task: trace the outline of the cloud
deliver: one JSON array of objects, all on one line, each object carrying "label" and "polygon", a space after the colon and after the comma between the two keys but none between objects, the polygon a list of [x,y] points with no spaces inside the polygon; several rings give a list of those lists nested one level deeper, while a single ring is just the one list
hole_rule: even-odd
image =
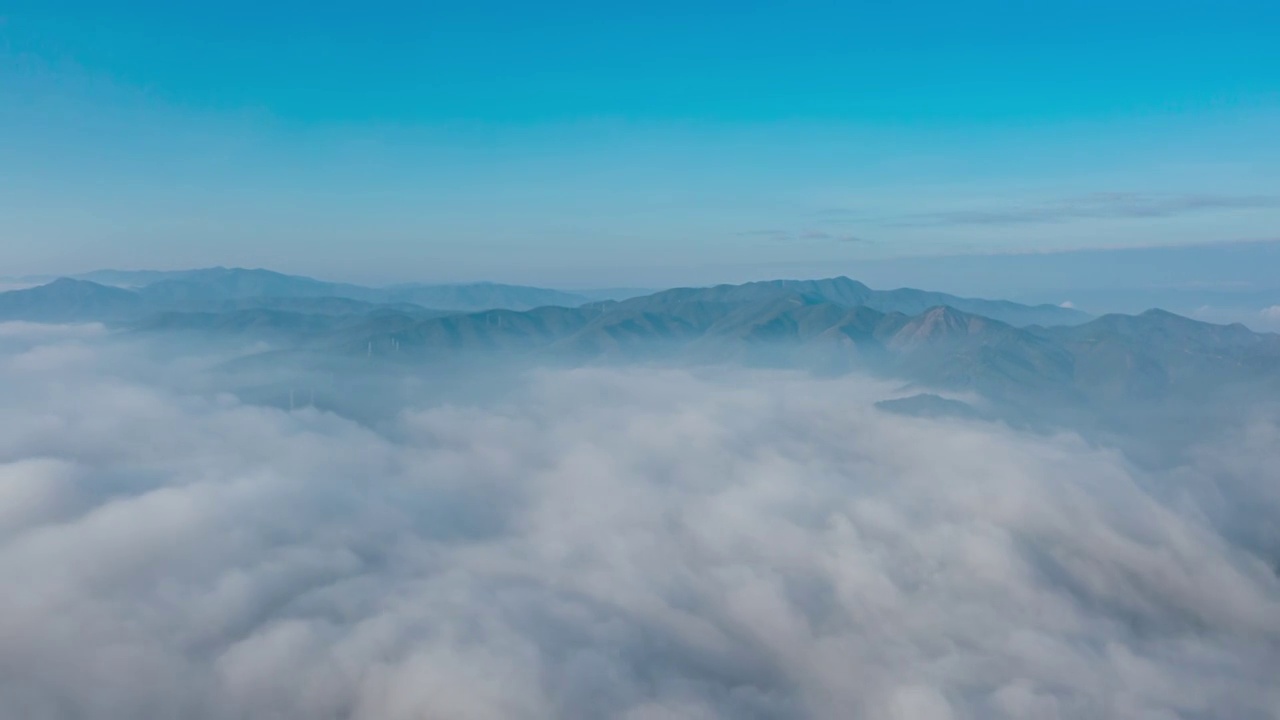
[{"label": "cloud", "polygon": [[1074,309],[1075,307],[1074,303],[1068,300],[1061,303],[1058,306],[1069,309]]},{"label": "cloud", "polygon": [[1260,311],[1260,316],[1265,320],[1276,321],[1280,321],[1280,305],[1275,305],[1266,308]]},{"label": "cloud", "polygon": [[833,233],[825,231],[811,230],[801,233],[798,237],[803,240],[823,240],[844,243],[867,243],[871,241],[861,237],[845,233]]},{"label": "cloud", "polygon": [[857,244],[863,244],[873,242],[858,235],[811,229],[800,231],[772,230],[756,230],[740,232],[738,236],[752,238],[760,238],[769,242],[780,243],[815,242],[827,242]]},{"label": "cloud", "polygon": [[[1120,455],[1072,436],[1035,436],[992,423],[906,419],[873,408],[891,389],[869,380],[741,370],[584,369],[541,372],[498,401],[411,408],[385,427],[364,426],[311,408],[290,412],[245,404],[221,393],[177,393],[154,381],[141,354],[126,371],[115,353],[105,363],[0,364],[0,694],[16,717],[352,718],[930,718],[1268,716],[1280,700],[1271,669],[1280,664],[1280,581],[1265,561],[1215,529],[1225,510],[1211,499],[1248,495],[1257,513],[1275,516],[1278,486],[1274,427],[1261,427],[1168,476],[1148,477]],[[1175,500],[1149,487],[1196,489]],[[48,353],[75,340],[29,348]]]},{"label": "cloud", "polygon": [[1171,217],[1191,213],[1220,210],[1280,208],[1280,197],[1263,195],[1157,194],[1105,192],[1047,202],[969,210],[956,210],[915,214],[888,221],[890,225],[909,226],[949,226],[972,225],[987,226],[1064,223],[1087,219],[1119,219]]}]

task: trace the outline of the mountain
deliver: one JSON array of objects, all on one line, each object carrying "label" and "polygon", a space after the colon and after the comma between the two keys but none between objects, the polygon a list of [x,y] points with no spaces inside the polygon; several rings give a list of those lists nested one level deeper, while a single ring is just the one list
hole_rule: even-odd
[{"label": "mountain", "polygon": [[213,268],[185,272],[176,277],[166,278],[137,287],[137,292],[154,304],[196,306],[204,303],[234,299],[269,297],[315,298],[320,297],[335,297],[370,302],[382,301],[375,290],[358,286],[326,282],[299,276],[294,276],[258,269]]},{"label": "mountain", "polygon": [[338,297],[250,297],[233,299],[211,303],[208,311],[212,312],[259,308],[314,314],[341,315],[358,315],[384,311],[396,311],[426,317],[448,314],[452,311],[432,310],[410,303],[374,303]]},{"label": "mountain", "polygon": [[86,280],[100,284],[131,289],[141,287],[165,280],[179,280],[205,271],[200,270],[165,271],[151,270],[119,270],[105,269],[74,275],[73,279]]},{"label": "mountain", "polygon": [[620,305],[658,310],[690,302],[708,302],[732,304],[757,304],[770,300],[800,297],[847,307],[861,306],[887,313],[897,312],[913,316],[933,307],[946,306],[965,312],[980,315],[1016,326],[1078,324],[1089,320],[1090,316],[1078,310],[1051,305],[1028,306],[1005,301],[964,298],[951,295],[905,288],[885,291],[874,290],[845,276],[821,280],[780,280],[748,283],[740,285],[722,285],[706,288],[678,288],[624,301]]},{"label": "mountain", "polygon": [[738,362],[776,366],[804,366],[837,370],[859,368],[949,388],[973,390],[998,398],[1028,391],[1062,396],[1072,394],[1073,358],[1062,346],[1032,331],[940,306],[915,316],[883,312],[864,306],[847,307],[808,295],[792,295],[753,303],[661,299],[656,303],[611,303],[572,308],[541,308],[530,312],[491,311],[428,319],[405,328],[361,334],[354,326],[334,348],[412,363],[458,354],[519,353],[578,360],[626,360],[671,358],[707,362]]},{"label": "mountain", "polygon": [[458,314],[428,319],[388,331],[362,332],[363,328],[355,328],[334,344],[336,348],[350,352],[362,352],[412,361],[451,355],[501,352],[534,351],[548,348],[557,341],[577,333],[602,311],[594,309],[547,306],[528,311],[491,310],[478,313]]},{"label": "mountain", "polygon": [[183,271],[95,271],[80,278],[135,290],[153,305],[167,309],[204,310],[221,301],[254,298],[341,298],[373,304],[407,303],[440,310],[469,311],[498,308],[523,310],[548,305],[574,306],[593,301],[593,297],[547,289],[490,283],[452,284],[443,285],[405,284],[379,288],[345,283],[335,283],[266,270],[217,267]]},{"label": "mountain", "polygon": [[632,288],[600,288],[598,289],[577,289],[565,291],[584,298],[589,302],[620,301],[652,294],[658,291],[654,289]]},{"label": "mountain", "polygon": [[590,302],[590,298],[580,295],[548,289],[492,283],[474,283],[458,285],[429,285],[419,284],[397,285],[381,289],[379,297],[381,302],[406,302],[432,308],[458,311],[495,309],[525,310],[546,306],[574,307]]},{"label": "mountain", "polygon": [[641,304],[653,308],[669,307],[675,304],[690,302],[713,302],[731,304],[759,303],[766,300],[798,296],[803,296],[848,307],[866,305],[876,292],[863,284],[845,277],[838,277],[830,279],[810,280],[781,280],[750,282],[738,285],[726,284],[702,288],[677,288],[626,301],[623,304]]},{"label": "mountain", "polygon": [[[1232,383],[1263,379],[1280,388],[1280,336],[1255,333],[1241,325],[1213,325],[1155,309],[1138,315],[1109,315],[1070,324],[1021,324],[1032,319],[1080,321],[1080,313],[1063,308],[968,299],[910,289],[878,291],[845,277],[808,281],[785,280],[669,290],[625,300],[570,305],[576,297],[554,291],[492,284],[363,288],[264,271],[214,268],[168,276],[132,290],[72,279],[0,294],[0,318],[53,322],[98,321],[129,325],[137,332],[185,332],[269,340],[279,347],[418,363],[485,355],[595,360],[676,359],[701,362],[730,362],[839,371],[857,368],[931,387],[971,391],[993,399],[1019,404],[1136,401],[1219,392]],[[520,306],[539,300],[565,301],[529,309],[441,310],[424,308],[413,300],[460,307],[487,302]],[[923,303],[940,299],[949,302],[920,308]]]},{"label": "mountain", "polygon": [[65,277],[45,285],[0,293],[0,319],[44,322],[135,321],[160,313],[215,313],[258,308],[310,314],[362,314],[382,307],[431,316],[488,309],[528,310],[545,306],[575,306],[587,303],[587,298],[553,290],[487,283],[463,285],[405,285],[382,289],[326,282],[268,271],[218,268],[178,273],[101,273],[111,279],[147,282],[137,287],[124,287]]},{"label": "mountain", "polygon": [[1058,395],[1069,393],[1075,378],[1074,358],[1070,352],[1053,341],[1026,330],[984,317],[965,313],[950,307],[936,307],[910,318],[886,340],[890,349],[905,362],[905,369],[913,376],[927,379],[943,387],[970,388],[991,396],[1011,396],[1031,390]]},{"label": "mountain", "polygon": [[876,407],[889,412],[908,416],[928,418],[948,418],[981,419],[984,415],[971,405],[962,401],[946,398],[930,393],[922,393],[911,396],[880,401],[875,403]]},{"label": "mountain", "polygon": [[[96,271],[77,278],[111,290],[135,293],[136,299],[127,301],[119,294],[111,312],[88,307],[78,316],[66,305],[52,316],[60,320],[135,319],[160,312],[216,312],[259,307],[306,313],[356,313],[387,306],[429,308],[436,311],[473,312],[492,309],[529,310],[540,307],[618,306],[615,311],[639,317],[700,304],[706,307],[755,306],[791,298],[912,315],[931,307],[944,305],[1019,326],[1073,324],[1089,319],[1078,311],[1052,306],[1027,306],[1009,302],[963,298],[911,289],[878,291],[845,277],[808,281],[784,280],[699,288],[683,288],[636,296],[629,290],[598,290],[580,294],[549,289],[489,283],[443,285],[407,284],[378,288],[324,281],[266,270],[218,267],[183,271]],[[38,319],[44,310],[29,301],[13,301],[13,318]]]},{"label": "mountain", "polygon": [[231,335],[267,339],[288,339],[298,341],[311,337],[335,332],[345,323],[350,322],[349,316],[326,314],[309,314],[261,308],[254,308],[213,313],[199,312],[190,313],[169,312],[151,316],[136,325],[135,330],[147,332],[192,332],[226,336]]},{"label": "mountain", "polygon": [[1224,380],[1254,378],[1273,374],[1280,370],[1280,335],[1256,333],[1240,324],[1219,325],[1198,321],[1161,310],[1149,310],[1137,316],[1110,314],[1079,326],[1035,329],[1037,334],[1061,346],[1075,357],[1077,378],[1082,384],[1132,396],[1158,395],[1174,388],[1217,388]]},{"label": "mountain", "polygon": [[145,302],[135,293],[90,282],[65,278],[61,278],[45,285],[0,293],[0,320],[18,320],[56,323],[79,322],[109,322],[127,319],[145,311]]},{"label": "mountain", "polygon": [[1280,336],[1253,333],[1242,326],[1217,326],[1158,311],[1136,316],[1107,316],[1079,326],[1020,327],[944,305],[912,315],[824,300],[823,294],[849,301],[846,289],[785,295],[719,287],[708,293],[684,290],[618,303],[600,303],[577,308],[544,308],[530,312],[493,311],[429,319],[391,333],[362,333],[351,327],[345,347],[412,363],[457,353],[500,351],[593,360],[664,358],[847,370],[857,368],[934,387],[969,391],[1017,405],[1149,399],[1183,388],[1207,391],[1233,378],[1280,377]]},{"label": "mountain", "polygon": [[[71,278],[0,295],[0,318],[56,322],[101,321],[137,334],[164,335],[164,347],[236,354],[219,372],[242,380],[244,397],[282,400],[281,377],[307,376],[323,387],[360,384],[365,412],[394,396],[400,378],[445,392],[463,382],[472,394],[515,377],[528,365],[644,362],[789,368],[836,374],[856,370],[896,383],[898,399],[880,405],[890,413],[996,421],[1038,432],[1074,431],[1092,442],[1125,442],[1125,450],[1152,463],[1178,463],[1169,447],[1192,448],[1280,394],[1280,336],[1253,332],[1241,325],[1213,325],[1159,310],[1091,318],[1064,308],[967,299],[912,289],[877,291],[848,278],[807,281],[789,280],[668,290],[633,298],[520,309],[430,310],[411,300],[466,305],[489,301],[519,305],[560,296],[508,286],[360,288],[261,271],[213,269],[175,276],[130,278],[150,282],[130,290]],[[975,400],[971,407],[943,398],[953,392]]]}]

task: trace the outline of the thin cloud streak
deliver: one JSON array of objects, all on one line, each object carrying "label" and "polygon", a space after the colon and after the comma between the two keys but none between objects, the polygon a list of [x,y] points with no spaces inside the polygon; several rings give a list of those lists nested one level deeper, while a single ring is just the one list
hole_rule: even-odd
[{"label": "thin cloud streak", "polygon": [[1202,194],[1161,195],[1134,193],[1105,192],[1056,201],[987,209],[942,211],[908,215],[887,219],[884,224],[888,226],[1001,226],[1008,225],[1057,224],[1090,219],[1131,219],[1172,217],[1186,214],[1224,210],[1280,208],[1280,197],[1260,195],[1237,196]]},{"label": "thin cloud streak", "polygon": [[787,244],[800,243],[818,243],[822,242],[852,244],[869,244],[875,242],[857,235],[814,229],[795,231],[776,229],[765,229],[763,230],[750,230],[737,233],[739,237],[762,239],[771,243]]}]

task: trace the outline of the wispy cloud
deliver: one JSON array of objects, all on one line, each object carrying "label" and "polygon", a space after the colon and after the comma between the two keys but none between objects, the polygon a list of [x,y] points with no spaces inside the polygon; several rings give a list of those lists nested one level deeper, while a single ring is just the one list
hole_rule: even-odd
[{"label": "wispy cloud", "polygon": [[1165,195],[1123,192],[1100,192],[1087,195],[1046,202],[1016,204],[1002,207],[952,210],[905,215],[888,221],[887,225],[916,226],[1055,224],[1088,219],[1162,218],[1192,213],[1222,210],[1280,208],[1280,196],[1258,195],[1171,194]]},{"label": "wispy cloud", "polygon": [[774,243],[829,242],[833,243],[862,244],[874,242],[863,237],[853,234],[814,229],[796,231],[777,229],[743,231],[736,234],[740,237],[755,238]]}]

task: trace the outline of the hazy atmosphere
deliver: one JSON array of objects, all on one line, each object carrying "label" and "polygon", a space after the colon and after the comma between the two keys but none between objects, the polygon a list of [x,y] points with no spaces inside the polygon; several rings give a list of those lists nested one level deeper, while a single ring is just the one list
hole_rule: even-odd
[{"label": "hazy atmosphere", "polygon": [[507,720],[689,720],[1280,719],[1280,139],[1280,8],[1266,2],[868,3],[378,3],[361,5],[18,2],[0,12],[0,720]]}]

